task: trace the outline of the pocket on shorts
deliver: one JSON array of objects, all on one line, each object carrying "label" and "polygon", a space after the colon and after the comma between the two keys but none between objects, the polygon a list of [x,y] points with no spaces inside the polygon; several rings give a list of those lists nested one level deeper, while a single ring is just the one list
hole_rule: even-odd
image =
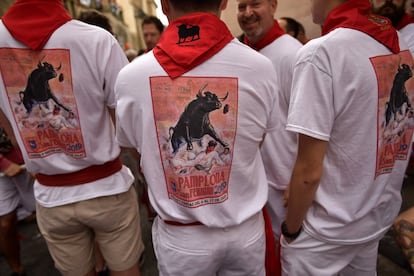
[{"label": "pocket on shorts", "polygon": [[302,230],[298,237],[290,243],[287,242],[283,234],[281,234],[280,242],[282,246],[289,247],[294,247],[295,244],[305,239],[306,239],[307,235],[304,231],[305,230]]},{"label": "pocket on shorts", "polygon": [[[154,222],[152,231],[153,235],[154,250],[158,261],[158,266],[160,271],[160,275],[213,275],[210,273],[204,274],[211,269],[211,259],[214,254],[208,249],[201,246],[196,240],[197,236],[189,236],[184,240],[180,240],[182,227],[194,227],[192,226],[179,226],[173,227],[162,225],[164,223],[157,217]],[[181,233],[173,236],[170,232],[175,230]],[[188,229],[184,229],[184,233],[187,233]],[[191,243],[190,241],[196,241],[196,243]]]},{"label": "pocket on shorts", "polygon": [[170,250],[175,251],[179,253],[199,255],[204,255],[209,254],[211,245],[209,233],[205,233],[204,226],[174,226],[165,224],[158,216],[154,222],[153,229],[153,234],[157,235],[155,237],[158,242],[160,247],[166,250]]}]

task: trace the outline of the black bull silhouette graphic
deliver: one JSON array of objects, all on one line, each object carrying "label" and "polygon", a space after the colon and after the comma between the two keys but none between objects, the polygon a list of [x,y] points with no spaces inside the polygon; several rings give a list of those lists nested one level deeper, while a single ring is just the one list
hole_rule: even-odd
[{"label": "black bull silhouette graphic", "polygon": [[192,139],[201,139],[205,135],[209,135],[227,149],[228,145],[220,139],[215,131],[213,126],[210,121],[209,116],[210,112],[221,108],[222,104],[221,102],[227,99],[229,91],[224,98],[219,99],[216,94],[209,91],[202,93],[203,89],[208,85],[206,85],[200,89],[195,99],[190,102],[186,107],[175,127],[170,127],[170,135],[172,131],[171,142],[173,153],[177,152],[182,143],[187,143],[187,150],[193,150]]},{"label": "black bull silhouette graphic", "polygon": [[396,119],[397,111],[401,116],[403,113],[402,107],[405,102],[407,105],[406,113],[411,109],[411,104],[407,94],[407,91],[405,86],[405,82],[413,76],[411,68],[406,64],[402,64],[398,69],[398,71],[394,78],[392,89],[391,89],[389,101],[386,104],[387,106],[385,114],[386,120],[386,125],[387,127],[393,114],[395,121]]},{"label": "black bull silhouette graphic", "polygon": [[[71,110],[60,103],[56,97],[52,92],[49,84],[49,80],[57,77],[56,71],[58,71],[62,68],[60,64],[59,67],[55,68],[48,62],[43,62],[43,65],[40,60],[38,64],[36,69],[31,72],[28,78],[27,85],[24,91],[20,91],[19,94],[20,100],[19,104],[23,103],[27,113],[30,114],[34,105],[42,103],[48,108],[48,100],[51,99],[59,106],[66,110],[66,111],[71,112]],[[63,81],[63,74],[59,78],[60,81]]]},{"label": "black bull silhouette graphic", "polygon": [[192,39],[189,41],[194,41],[200,39],[200,33],[199,35],[200,28],[199,26],[193,25],[182,24],[178,26],[177,25],[178,31],[179,39],[177,43],[178,44],[185,42],[189,36]]}]

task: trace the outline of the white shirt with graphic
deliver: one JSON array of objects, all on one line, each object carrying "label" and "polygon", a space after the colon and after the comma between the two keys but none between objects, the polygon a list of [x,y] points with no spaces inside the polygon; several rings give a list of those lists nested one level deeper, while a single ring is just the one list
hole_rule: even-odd
[{"label": "white shirt with graphic", "polygon": [[[42,51],[32,51],[13,38],[1,22],[0,25],[0,68],[1,72],[0,83],[0,108],[12,122],[28,170],[33,173],[40,173],[52,175],[74,172],[93,165],[99,165],[119,157],[120,149],[115,140],[115,131],[107,108],[115,108],[114,85],[118,71],[128,62],[117,41],[109,33],[98,27],[75,20],[71,20],[56,30],[50,38]],[[35,181],[35,195],[39,204],[46,207],[57,206],[92,198],[120,193],[128,190],[134,179],[128,168],[124,167],[118,173],[91,183],[64,187],[46,187]],[[52,96],[44,95],[44,91],[49,91]]]},{"label": "white shirt with graphic", "polygon": [[[117,96],[117,138],[121,145],[136,148],[141,154],[141,164],[148,183],[149,196],[152,204],[162,219],[187,223],[198,221],[210,227],[226,227],[239,224],[260,211],[266,203],[268,192],[268,186],[259,147],[264,133],[274,131],[280,128],[277,91],[276,74],[270,61],[266,58],[234,39],[218,53],[203,63],[182,76],[173,80],[168,77],[152,53],[139,57],[121,71],[117,80],[115,91]],[[212,140],[217,143],[213,153],[203,154],[209,144]],[[199,153],[212,157],[202,164],[197,161]],[[243,63],[237,62],[243,56]],[[224,154],[232,157],[221,158]]]},{"label": "white shirt with graphic", "polygon": [[[291,101],[288,118],[288,130],[329,142],[323,164],[323,172],[314,201],[305,218],[304,227],[309,234],[319,239],[335,243],[358,243],[378,238],[389,228],[399,211],[401,200],[400,192],[408,157],[413,130],[412,105],[414,101],[414,81],[409,72],[413,65],[412,56],[408,50],[402,52],[398,55],[394,55],[384,46],[366,34],[352,29],[338,28],[325,36],[311,41],[300,50],[294,72]],[[401,127],[401,131],[394,133],[388,130]],[[404,101],[395,100],[395,95],[399,95]],[[404,80],[395,82],[404,85],[394,85],[394,79]],[[401,50],[407,48],[401,40]],[[408,94],[408,99],[403,97]]]}]

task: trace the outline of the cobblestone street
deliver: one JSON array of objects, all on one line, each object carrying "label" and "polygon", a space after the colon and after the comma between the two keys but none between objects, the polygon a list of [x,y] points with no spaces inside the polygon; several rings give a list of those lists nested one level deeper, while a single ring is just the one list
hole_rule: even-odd
[{"label": "cobblestone street", "polygon": [[[56,269],[47,249],[45,241],[38,230],[36,222],[22,223],[19,226],[19,235],[21,235],[21,249],[22,261],[25,267],[28,276],[59,276],[60,274]],[[414,275],[410,270],[407,263],[403,257],[401,252],[394,242],[392,235],[389,232],[381,242],[379,250],[380,254],[378,258],[378,276],[407,276]],[[142,276],[158,276],[156,260],[153,252],[151,234],[151,227],[152,223],[147,219],[147,215],[145,207],[141,205],[140,206],[142,234],[146,249],[144,253],[144,261],[141,267]],[[404,200],[402,210],[414,205],[414,175],[411,175],[405,182],[402,193]],[[4,259],[0,256],[0,276],[6,276],[10,275],[10,271]]]}]

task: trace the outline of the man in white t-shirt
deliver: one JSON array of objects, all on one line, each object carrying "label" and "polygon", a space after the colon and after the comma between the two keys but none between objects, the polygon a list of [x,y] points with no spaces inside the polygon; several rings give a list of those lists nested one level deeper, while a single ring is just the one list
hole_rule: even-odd
[{"label": "man in white t-shirt", "polygon": [[407,0],[370,0],[371,2],[372,12],[379,15],[389,18],[391,20],[392,24],[401,34],[403,38],[407,44],[411,52],[414,54],[414,18],[409,14],[405,11]]},{"label": "man in white t-shirt", "polygon": [[[394,27],[400,32],[402,37],[407,44],[412,54],[414,55],[414,19],[411,15],[406,12],[406,6],[407,0],[371,0],[372,12],[379,15],[386,17],[390,19]],[[405,229],[402,227],[400,227],[401,223],[411,223],[414,206],[412,209],[400,214],[400,216],[396,219],[394,231],[395,235],[403,235],[401,229]],[[414,247],[414,245],[404,245],[404,250],[412,250]],[[414,160],[414,152],[411,152],[411,160]],[[411,161],[409,166],[414,167],[413,165],[413,161]],[[407,171],[408,173],[411,167],[407,167]],[[412,262],[410,258],[408,262]],[[414,137],[413,139],[413,146],[414,144]]]},{"label": "man in white t-shirt", "polygon": [[[238,11],[237,16],[239,24],[244,33],[244,42],[271,60],[276,72],[275,78],[279,84],[280,102],[278,106],[283,126],[286,124],[292,80],[293,69],[296,58],[296,54],[302,45],[295,39],[283,31],[274,17],[277,5],[277,0],[238,0]],[[263,144],[261,150],[269,186],[269,196],[267,206],[272,222],[272,228],[277,241],[280,233],[280,226],[285,217],[286,211],[284,204],[284,193],[288,185],[296,156],[297,140],[297,134],[287,131],[283,128],[266,136]]]},{"label": "man in white t-shirt", "polygon": [[[162,2],[162,7],[170,23],[153,51],[136,59],[122,69],[117,79],[115,90],[117,99],[117,138],[122,146],[135,148],[141,155],[142,169],[147,181],[150,201],[158,215],[153,224],[153,239],[160,275],[265,275],[265,234],[262,210],[267,200],[268,188],[265,171],[259,148],[264,133],[279,129],[277,84],[274,69],[270,61],[235,39],[219,16],[227,4],[226,0],[203,1],[195,0],[168,0]],[[213,160],[210,164],[194,164],[194,169],[188,170],[182,166],[197,159],[199,152]],[[221,163],[219,154],[227,148],[232,159]],[[242,56],[244,62],[237,62]]]},{"label": "man in white t-shirt", "polygon": [[115,130],[112,120],[115,104],[114,85],[117,74],[128,62],[119,44],[110,33],[100,28],[72,19],[65,9],[61,0],[40,1],[32,0],[21,0],[12,5],[0,21],[0,68],[0,109],[10,123],[22,153],[28,171],[35,175],[34,192],[37,204],[37,220],[39,228],[46,241],[57,268],[64,275],[95,275],[94,240],[98,244],[112,275],[139,275],[138,261],[143,249],[140,231],[138,205],[131,172],[119,160],[120,148],[115,139]]},{"label": "man in white t-shirt", "polygon": [[401,202],[400,191],[410,150],[414,127],[411,104],[414,100],[414,81],[412,77],[413,57],[402,39],[387,19],[371,14],[369,0],[319,0],[312,3],[312,15],[315,23],[323,25],[321,37],[309,42],[299,51],[292,82],[292,92],[287,123],[288,130],[298,133],[298,155],[290,182],[287,216],[282,226],[281,250],[282,275],[375,275],[379,241],[390,227],[400,208]]}]

